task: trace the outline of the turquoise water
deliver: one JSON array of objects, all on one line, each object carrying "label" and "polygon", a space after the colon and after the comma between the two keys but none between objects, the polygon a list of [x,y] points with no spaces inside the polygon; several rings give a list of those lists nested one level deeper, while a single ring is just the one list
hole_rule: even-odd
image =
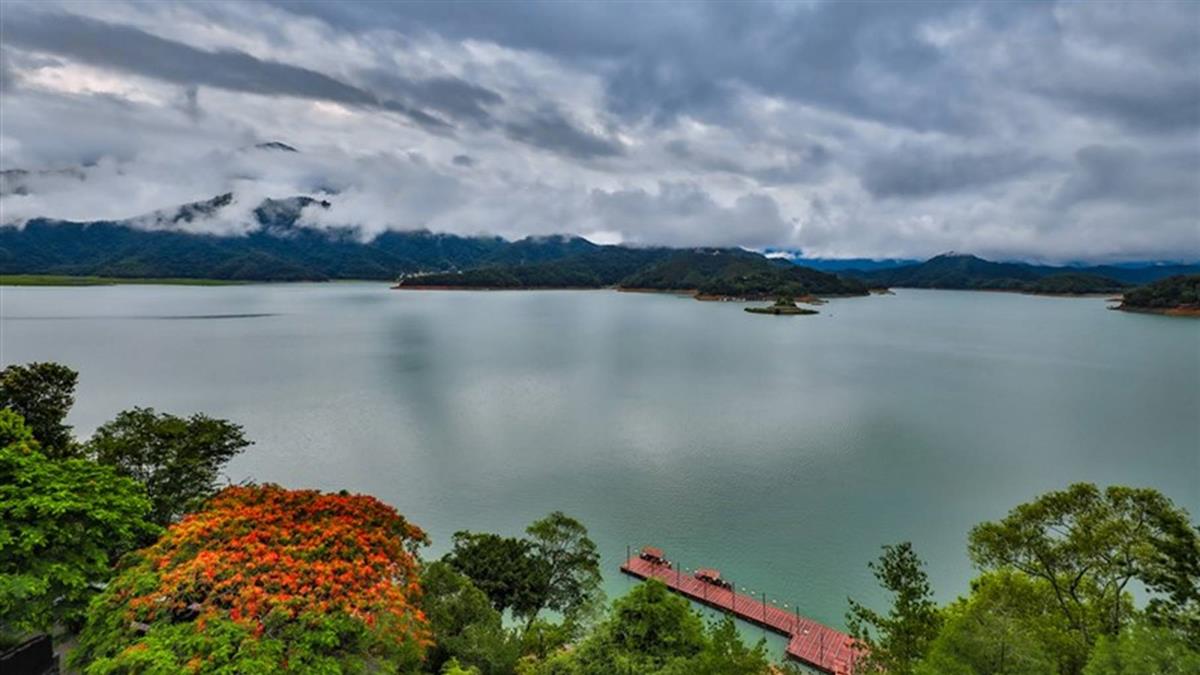
[{"label": "turquoise water", "polygon": [[3,288],[0,292],[0,362],[57,360],[78,368],[82,377],[72,421],[82,435],[128,406],[148,405],[176,413],[204,412],[241,422],[257,444],[229,465],[228,478],[375,494],[427,530],[434,541],[427,555],[440,555],[458,528],[517,533],[530,521],[557,508],[583,519],[602,550],[610,595],[629,587],[615,570],[628,545],[656,544],[687,566],[716,566],[735,581],[832,625],[842,627],[847,597],[880,600],[866,565],[884,544],[910,539],[928,563],[942,601],[963,592],[972,573],[965,551],[968,528],[1040,493],[1078,481],[1151,486],[1200,514],[1200,321],[1106,311],[1103,299],[1038,298],[1011,294],[899,290],[896,295],[833,301],[813,317],[753,316],[736,303],[704,303],[674,296],[607,292],[397,292],[375,283],[212,287]]}]

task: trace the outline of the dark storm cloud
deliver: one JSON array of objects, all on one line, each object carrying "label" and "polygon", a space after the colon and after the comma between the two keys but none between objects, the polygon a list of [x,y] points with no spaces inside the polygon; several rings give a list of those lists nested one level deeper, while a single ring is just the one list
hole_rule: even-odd
[{"label": "dark storm cloud", "polygon": [[1018,177],[1038,167],[1043,162],[1016,152],[966,153],[914,147],[902,147],[894,151],[870,159],[863,170],[862,181],[865,188],[877,197],[919,198],[980,187]]},{"label": "dark storm cloud", "polygon": [[[1111,85],[1102,89],[1082,89],[1068,86],[1050,94],[1061,99],[1074,110],[1083,114],[1097,114],[1117,121],[1125,126],[1152,133],[1193,129],[1200,125],[1200,76],[1181,79],[1175,82],[1165,82],[1149,91],[1132,91]],[[1199,68],[1192,73],[1200,72]]]},{"label": "dark storm cloud", "polygon": [[11,65],[8,50],[4,49],[0,49],[0,92],[5,92],[12,88],[16,82],[17,76]]},{"label": "dark storm cloud", "polygon": [[1056,202],[1064,207],[1088,202],[1133,203],[1154,202],[1161,205],[1177,200],[1186,205],[1190,202],[1194,208],[1200,197],[1200,154],[1186,150],[1152,158],[1136,148],[1127,146],[1091,145],[1078,150],[1075,156],[1077,166],[1057,193]]},{"label": "dark storm cloud", "polygon": [[[333,24],[360,30],[384,24],[406,33],[429,31],[450,37],[487,40],[515,48],[534,50],[575,62],[586,62],[605,72],[608,109],[627,118],[649,118],[662,124],[682,113],[722,116],[731,99],[729,86],[738,82],[769,95],[803,100],[864,117],[897,121],[911,126],[964,125],[971,121],[954,97],[942,95],[952,85],[942,67],[943,55],[920,38],[914,28],[923,20],[956,10],[942,2],[873,3],[868,7],[859,3],[687,3],[661,2],[619,5],[619,12],[604,3],[520,2],[488,3],[437,2],[354,5],[317,3],[279,4],[291,11],[316,15]],[[942,85],[908,100],[880,98],[868,71],[874,67],[905,73],[908,78]]]},{"label": "dark storm cloud", "polygon": [[377,69],[362,73],[363,78],[374,89],[397,99],[412,101],[417,105],[436,111],[452,119],[469,122],[486,128],[495,123],[488,108],[503,103],[505,99],[497,92],[455,77],[444,76],[420,80],[414,80],[394,73]]},{"label": "dark storm cloud", "polygon": [[457,155],[452,158],[452,163],[455,165],[465,167],[473,167],[476,163],[474,159],[467,155]]},{"label": "dark storm cloud", "polygon": [[763,165],[744,164],[725,155],[697,150],[684,140],[676,139],[665,143],[664,148],[668,154],[688,165],[707,171],[716,171],[734,174],[750,178],[764,185],[774,186],[810,183],[825,177],[831,162],[831,153],[820,143],[803,144],[787,152],[785,161]]},{"label": "dark storm cloud", "polygon": [[435,128],[446,127],[446,123],[424,112],[397,101],[381,100],[370,92],[315,71],[282,63],[262,60],[240,51],[209,52],[159,37],[133,27],[108,23],[74,15],[33,12],[18,12],[5,18],[5,39],[11,45],[53,53],[86,63],[105,66],[188,86],[203,85],[237,91],[325,100],[356,106],[377,107],[404,115],[423,126]]},{"label": "dark storm cloud", "polygon": [[505,125],[505,130],[510,138],[561,154],[583,160],[620,155],[624,150],[619,142],[597,135],[576,126],[558,110],[551,106],[545,106],[521,120],[510,122]]}]

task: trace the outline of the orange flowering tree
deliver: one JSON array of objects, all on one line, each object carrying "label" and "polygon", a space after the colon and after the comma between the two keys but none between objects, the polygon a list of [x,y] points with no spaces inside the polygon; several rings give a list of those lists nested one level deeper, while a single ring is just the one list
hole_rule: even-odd
[{"label": "orange flowering tree", "polygon": [[287,490],[269,485],[226,488],[202,509],[172,526],[156,544],[128,556],[119,574],[89,608],[88,619],[73,657],[74,664],[88,673],[131,672],[397,672],[416,667],[430,638],[427,621],[419,608],[421,591],[416,549],[427,541],[424,533],[386,505],[369,496]]}]

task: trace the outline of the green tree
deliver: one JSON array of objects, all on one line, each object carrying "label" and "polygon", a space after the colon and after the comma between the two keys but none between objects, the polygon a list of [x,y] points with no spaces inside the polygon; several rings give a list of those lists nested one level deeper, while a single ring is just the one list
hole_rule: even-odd
[{"label": "green tree", "polygon": [[878,562],[868,563],[881,585],[893,595],[893,604],[886,617],[850,599],[847,623],[851,636],[870,651],[861,664],[865,669],[885,671],[893,675],[910,675],[939,631],[941,620],[940,613],[932,598],[932,591],[922,563],[909,542],[883,547],[884,551]]},{"label": "green tree", "polygon": [[19,414],[9,409],[0,409],[0,447],[5,447],[16,444],[20,444],[27,448],[40,450],[40,445],[34,438],[32,431]]},{"label": "green tree", "polygon": [[576,672],[589,674],[632,673],[656,673],[677,659],[690,659],[699,655],[707,645],[703,622],[685,600],[670,593],[664,584],[656,580],[648,580],[614,602],[610,617],[599,625],[575,651],[558,659],[571,665],[565,669],[550,663],[561,672]]},{"label": "green tree", "polygon": [[157,413],[151,408],[135,408],[120,413],[115,419],[101,426],[86,445],[88,453],[98,462],[112,466],[121,474],[142,483],[153,505],[152,520],[166,527],[216,493],[220,469],[234,456],[252,443],[243,436],[242,426],[201,414],[185,418]]},{"label": "green tree", "polygon": [[1071,633],[1054,605],[1052,594],[1046,583],[1009,570],[986,574],[972,582],[970,597],[960,599],[944,610],[944,623],[927,656],[917,670],[920,675],[1053,675],[1059,672],[1068,672],[1087,655],[1086,647]]},{"label": "green tree", "polygon": [[535,615],[544,602],[545,590],[550,571],[545,561],[536,555],[533,544],[525,539],[498,536],[494,534],[460,531],[453,534],[453,549],[444,558],[445,562],[470,579],[477,588],[485,593],[498,612],[512,611],[514,616],[525,617]]},{"label": "green tree", "polygon": [[1200,672],[1200,652],[1189,645],[1182,636],[1166,627],[1149,625],[1141,622],[1136,622],[1119,633],[1118,637],[1100,636],[1084,671],[1084,675],[1193,675]]},{"label": "green tree", "polygon": [[425,567],[422,576],[423,597],[422,605],[433,633],[434,644],[426,653],[426,668],[431,672],[445,672],[452,662],[459,668],[468,668],[484,675],[493,675],[513,672],[521,652],[521,645],[517,637],[503,627],[501,614],[491,605],[488,597],[471,583],[469,579],[444,562],[433,562]]},{"label": "green tree", "polygon": [[40,442],[44,454],[53,459],[77,454],[70,427],[65,420],[74,402],[74,392],[78,377],[77,372],[65,366],[50,362],[36,362],[25,365],[11,365],[0,371],[0,407],[9,409],[20,415],[31,429],[35,438]]},{"label": "green tree", "polygon": [[566,673],[582,675],[604,675],[628,673],[660,675],[754,675],[769,672],[770,664],[766,654],[765,641],[749,648],[742,642],[732,619],[727,617],[706,628],[700,617],[683,598],[671,593],[661,581],[651,579],[614,601],[610,614],[573,650],[559,652],[528,670],[539,675]]},{"label": "green tree", "polygon": [[111,468],[80,459],[50,460],[28,438],[28,429],[21,429],[10,412],[1,417],[5,437],[26,437],[0,449],[0,633],[12,636],[29,631],[48,630],[57,625],[77,626],[97,584],[110,578],[116,559],[148,535],[153,535],[157,529],[144,519],[151,507],[139,484],[116,474]]},{"label": "green tree", "polygon": [[732,617],[727,616],[709,626],[706,645],[702,651],[695,657],[670,664],[664,669],[665,673],[684,675],[733,675],[740,674],[749,675],[770,672],[770,661],[767,655],[765,640],[761,640],[753,646],[748,646],[742,641]]},{"label": "green tree", "polygon": [[529,617],[530,624],[541,609],[548,609],[573,619],[603,603],[602,580],[599,563],[600,558],[595,544],[588,536],[587,529],[577,520],[557,511],[531,524],[526,531],[533,545],[534,553],[543,563],[548,572],[540,605]]},{"label": "green tree", "polygon": [[461,663],[456,658],[450,658],[438,672],[442,675],[482,675],[479,669],[472,666],[463,667]]},{"label": "green tree", "polygon": [[1199,580],[1192,573],[1200,566],[1195,531],[1184,512],[1156,490],[1113,486],[1102,491],[1092,484],[1075,484],[1065,490],[1048,493],[1029,503],[1018,506],[999,522],[981,524],[970,532],[969,552],[976,565],[983,569],[1011,568],[1047,583],[1067,624],[1090,646],[1099,635],[1116,636],[1130,617],[1130,603],[1126,589],[1133,580],[1144,581],[1150,590],[1166,594],[1158,599],[1159,615],[1168,623],[1197,605]]}]

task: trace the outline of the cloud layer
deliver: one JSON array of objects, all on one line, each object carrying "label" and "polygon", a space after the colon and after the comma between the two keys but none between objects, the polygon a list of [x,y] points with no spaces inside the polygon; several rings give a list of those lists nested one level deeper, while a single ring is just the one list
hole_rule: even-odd
[{"label": "cloud layer", "polygon": [[[217,219],[188,223],[194,230],[238,232],[261,198],[305,195],[326,197],[334,206],[304,214],[313,226],[356,225],[365,233],[416,228],[509,236],[564,232],[629,243],[789,248],[828,257],[922,257],[949,249],[1043,261],[1200,258],[1200,5],[1192,3],[652,3],[614,6],[601,3],[114,3],[5,3],[0,52],[0,216],[5,223],[40,216],[80,219],[128,218],[233,191],[237,202]],[[259,145],[272,140],[292,145],[298,154]]]}]

